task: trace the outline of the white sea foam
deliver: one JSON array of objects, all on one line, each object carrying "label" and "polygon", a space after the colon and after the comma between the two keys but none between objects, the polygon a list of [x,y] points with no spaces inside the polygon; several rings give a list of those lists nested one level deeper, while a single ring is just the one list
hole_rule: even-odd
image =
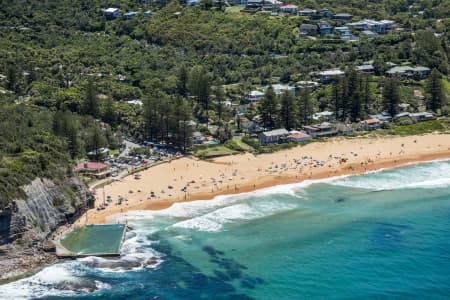
[{"label": "white sea foam", "polygon": [[79,259],[78,261],[88,267],[97,269],[103,272],[125,272],[141,270],[145,268],[155,268],[163,262],[163,255],[152,248],[151,245],[158,242],[147,239],[147,235],[157,230],[155,228],[146,228],[141,228],[128,232],[122,246],[120,258],[109,258],[95,257],[93,256]]},{"label": "white sea foam", "polygon": [[122,247],[122,256],[118,258],[86,257],[72,261],[68,261],[53,265],[45,268],[41,271],[30,277],[4,285],[0,286],[0,299],[26,299],[52,296],[56,295],[61,296],[66,296],[89,293],[100,290],[110,288],[110,285],[104,282],[90,279],[89,274],[93,271],[102,273],[104,277],[117,276],[113,273],[120,272],[126,272],[138,270],[145,268],[155,268],[163,262],[163,255],[151,248],[151,244],[157,241],[152,241],[147,238],[148,233],[147,228],[138,228],[128,233]]},{"label": "white sea foam", "polygon": [[381,170],[363,175],[357,175],[340,178],[330,181],[331,184],[341,186],[374,190],[386,190],[412,188],[428,188],[445,187],[450,186],[450,163],[447,161],[435,161],[435,162],[423,164],[414,164],[407,167],[385,170]]},{"label": "white sea foam", "polygon": [[[247,202],[249,198],[259,198],[275,194],[282,195],[287,195],[295,197],[302,197],[298,193],[298,191],[311,185],[317,183],[323,183],[330,182],[338,178],[343,178],[345,176],[316,180],[306,180],[300,183],[296,183],[283,185],[279,185],[254,191],[237,194],[215,196],[213,200],[199,200],[187,202],[175,203],[170,207],[162,210],[138,210],[112,216],[109,220],[125,222],[126,221],[152,220],[156,217],[169,217],[181,219],[193,218],[207,214],[215,210],[218,210],[242,202]],[[279,208],[281,204],[277,204]]]},{"label": "white sea foam", "polygon": [[224,224],[245,220],[254,220],[260,218],[295,209],[297,206],[293,204],[289,204],[278,202],[254,202],[250,203],[241,203],[221,208],[200,216],[179,222],[172,225],[171,227],[192,229],[200,231],[218,231],[222,229]]},{"label": "white sea foam", "polygon": [[111,287],[107,284],[97,280],[93,281],[82,277],[82,272],[76,266],[77,262],[67,262],[50,266],[30,277],[26,278],[7,284],[0,286],[0,295],[6,299],[24,299],[35,298],[58,295],[59,296],[67,296],[82,292],[90,292]]}]

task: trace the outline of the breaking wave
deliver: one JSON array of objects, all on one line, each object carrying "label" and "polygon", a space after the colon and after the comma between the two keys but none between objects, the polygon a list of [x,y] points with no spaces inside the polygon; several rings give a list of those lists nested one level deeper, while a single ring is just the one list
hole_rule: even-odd
[{"label": "breaking wave", "polygon": [[362,175],[347,176],[330,181],[329,183],[333,185],[348,187],[375,190],[409,189],[414,188],[433,188],[446,187],[450,186],[450,161],[437,161],[435,162],[411,165],[406,167],[378,171]]},{"label": "breaking wave", "polygon": [[39,298],[53,296],[74,296],[88,293],[92,293],[111,288],[108,283],[90,278],[93,273],[101,273],[106,278],[108,278],[108,273],[112,275],[117,272],[124,272],[137,271],[146,268],[155,268],[163,262],[162,255],[150,247],[153,242],[147,238],[148,231],[143,229],[138,228],[127,233],[126,238],[122,247],[122,256],[119,258],[105,258],[92,256],[71,261],[66,261],[47,267],[30,277],[0,286],[0,298],[7,297],[4,299],[22,299]]}]

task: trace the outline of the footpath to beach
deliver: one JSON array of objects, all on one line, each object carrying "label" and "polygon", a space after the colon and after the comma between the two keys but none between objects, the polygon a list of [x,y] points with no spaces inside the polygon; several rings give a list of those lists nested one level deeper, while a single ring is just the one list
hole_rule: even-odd
[{"label": "footpath to beach", "polygon": [[[309,179],[318,179],[349,174],[356,174],[386,168],[390,168],[416,162],[450,158],[450,134],[428,134],[419,136],[366,138],[335,138],[322,142],[316,142],[269,154],[255,155],[248,153],[222,157],[207,161],[186,157],[152,167],[141,172],[139,180],[130,175],[96,190],[96,207],[103,203],[103,195],[109,195],[113,201],[103,210],[91,209],[74,225],[106,223],[113,221],[112,216],[132,210],[154,210],[167,208],[176,202],[212,199],[218,195],[241,193],[275,185],[299,182]],[[123,197],[122,205],[117,205],[118,197]]]}]

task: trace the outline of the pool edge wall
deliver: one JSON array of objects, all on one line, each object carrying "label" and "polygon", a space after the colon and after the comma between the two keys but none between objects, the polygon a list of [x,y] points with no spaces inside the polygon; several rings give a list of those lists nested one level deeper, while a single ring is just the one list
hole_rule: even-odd
[{"label": "pool edge wall", "polygon": [[66,248],[61,242],[61,238],[52,242],[55,244],[56,252],[56,256],[62,258],[81,258],[90,256],[105,257],[117,257],[121,256],[121,251],[125,238],[126,232],[128,229],[127,224],[89,224],[86,226],[93,226],[116,225],[123,225],[123,228],[119,247],[117,253],[84,253],[74,252]]}]

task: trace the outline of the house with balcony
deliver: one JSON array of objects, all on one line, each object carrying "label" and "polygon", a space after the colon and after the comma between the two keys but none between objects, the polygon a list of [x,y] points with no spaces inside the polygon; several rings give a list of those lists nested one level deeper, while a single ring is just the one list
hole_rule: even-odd
[{"label": "house with balcony", "polygon": [[280,7],[280,11],[281,13],[292,14],[296,14],[298,9],[298,6],[296,5],[289,4]]},{"label": "house with balcony", "polygon": [[317,24],[317,25],[319,33],[321,36],[325,36],[333,34],[333,28],[329,23],[325,21],[322,21]]}]

